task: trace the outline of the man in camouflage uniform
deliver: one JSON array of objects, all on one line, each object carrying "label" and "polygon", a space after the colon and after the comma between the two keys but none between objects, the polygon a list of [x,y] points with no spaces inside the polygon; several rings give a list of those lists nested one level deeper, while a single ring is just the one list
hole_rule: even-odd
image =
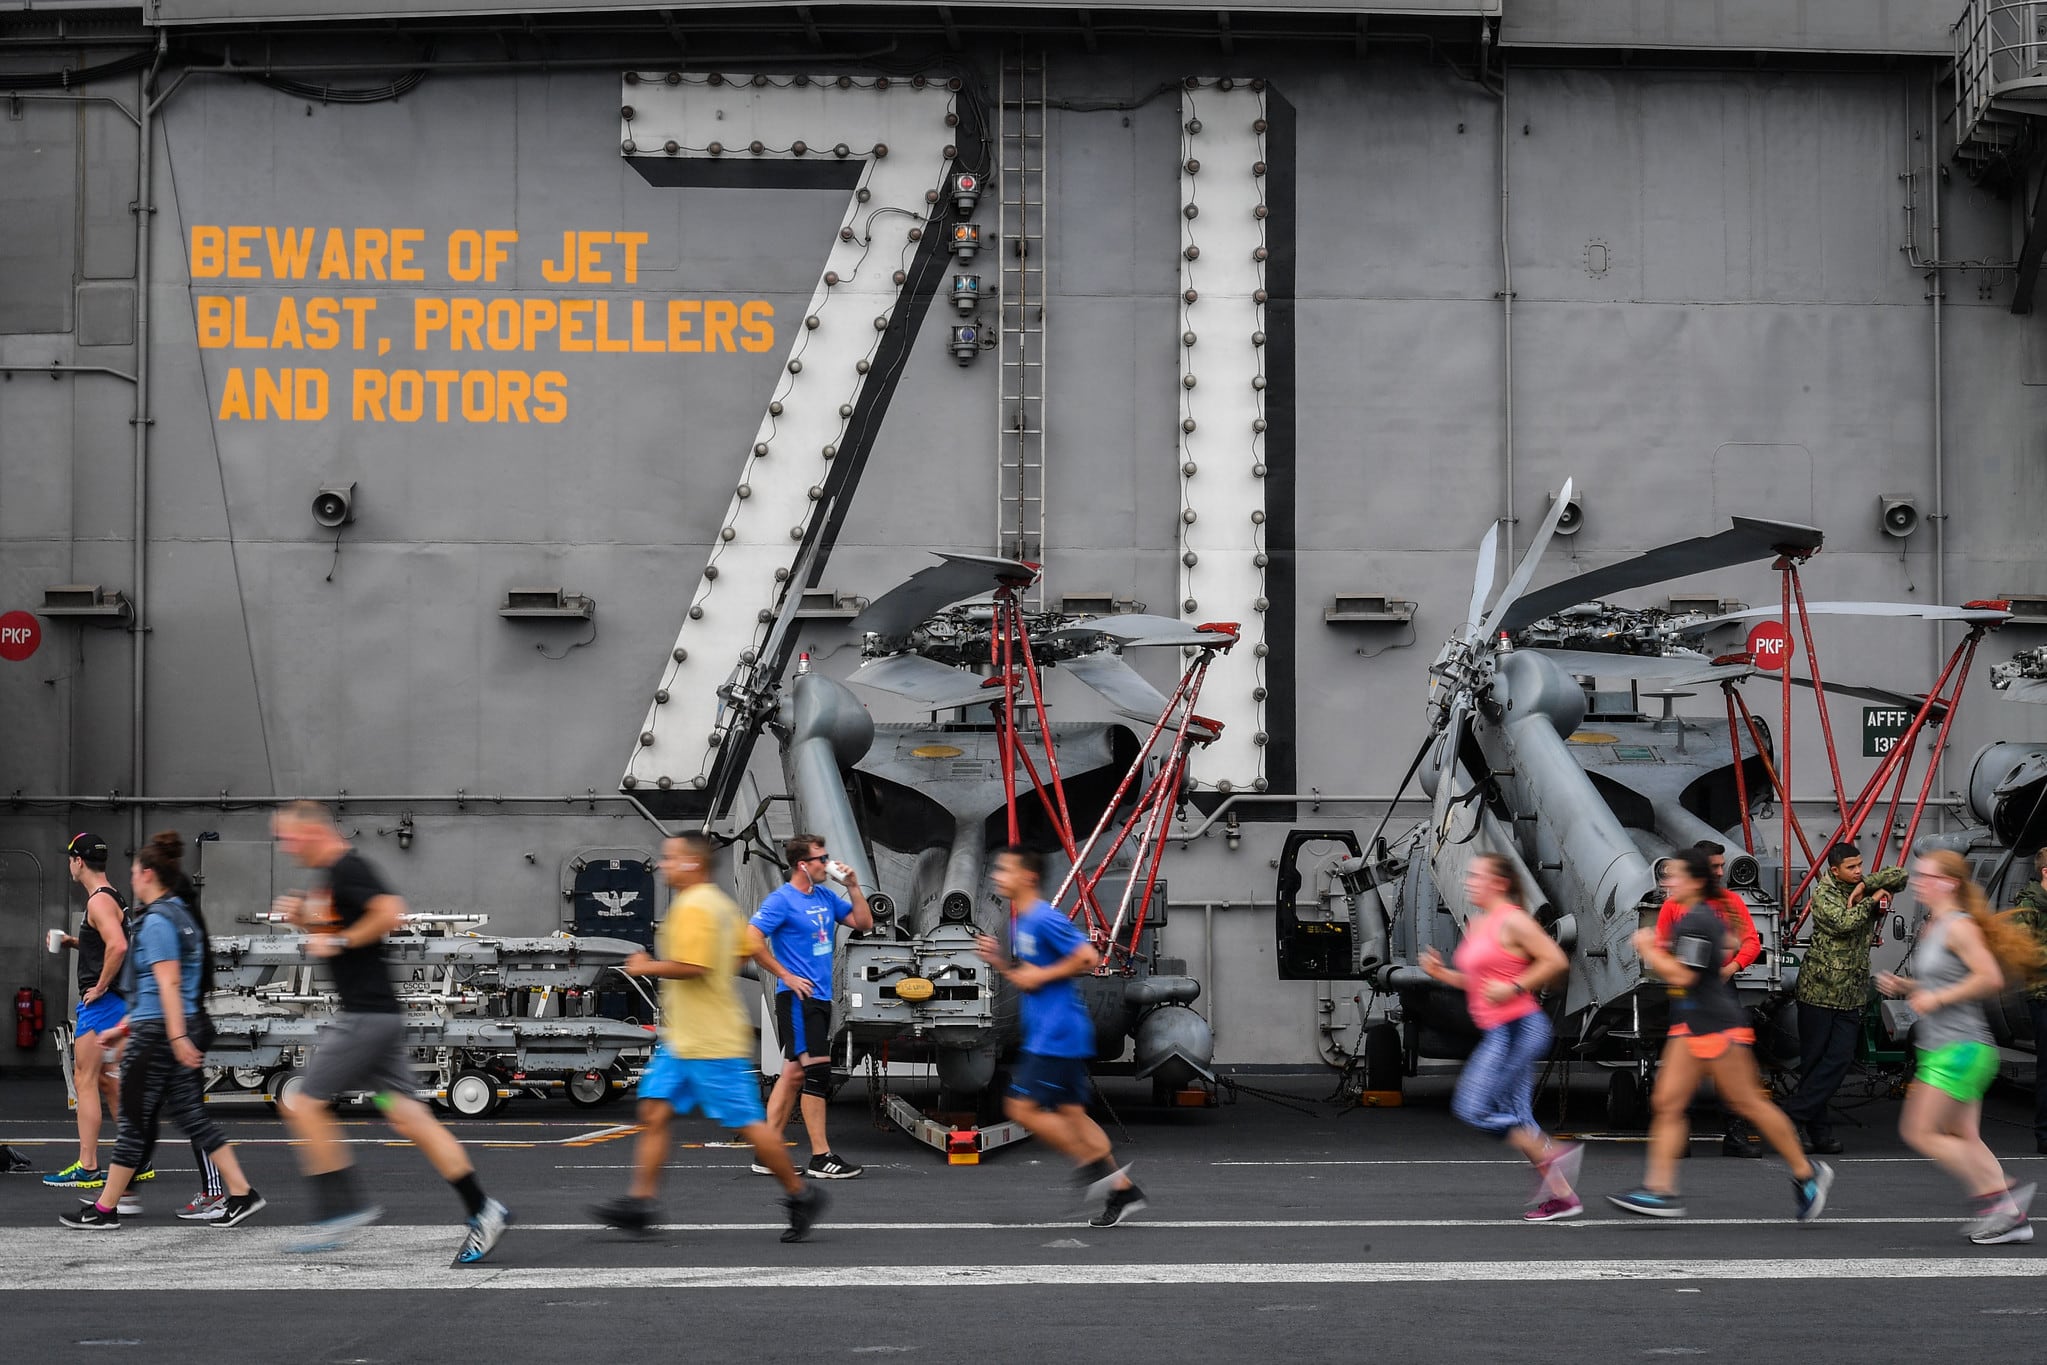
[{"label": "man in camouflage uniform", "polygon": [[[2047,848],[2038,854],[2039,874],[2018,893],[2016,920],[2028,927],[2043,947],[2047,947]],[[2036,1059],[2047,1040],[2047,977],[2033,982],[2027,989],[2027,1006],[2032,1022]],[[2035,1122],[2036,1150],[2047,1155],[2047,1066],[2036,1067],[2036,1095]]]},{"label": "man in camouflage uniform", "polygon": [[1828,872],[1819,879],[1809,897],[1810,941],[1799,970],[1796,993],[1801,1060],[1800,1084],[1783,1109],[1803,1129],[1805,1150],[1829,1155],[1844,1150],[1831,1128],[1827,1110],[1851,1063],[1872,988],[1870,953],[1872,927],[1888,907],[1891,894],[1905,885],[1908,876],[1902,867],[1885,868],[1865,877],[1860,852],[1851,844],[1839,843],[1827,851]]}]

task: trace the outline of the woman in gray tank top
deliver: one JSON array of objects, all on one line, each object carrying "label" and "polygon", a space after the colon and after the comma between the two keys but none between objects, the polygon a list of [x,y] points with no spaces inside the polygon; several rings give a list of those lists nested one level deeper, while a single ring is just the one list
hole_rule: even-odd
[{"label": "woman in gray tank top", "polygon": [[1876,982],[1885,995],[1905,998],[1919,1017],[1913,1030],[1918,1062],[1899,1125],[1904,1141],[1954,1175],[1971,1196],[1970,1239],[1980,1245],[2031,1241],[2033,1232],[2025,1214],[2035,1187],[2010,1188],[2000,1164],[1980,1136],[1981,1100],[1997,1074],[1998,1056],[1982,1002],[2003,992],[2008,975],[2038,973],[2040,950],[2027,931],[1991,913],[1962,856],[1944,850],[1917,857],[1911,869],[1911,890],[1927,915],[1909,964],[1911,978],[1883,973]]}]

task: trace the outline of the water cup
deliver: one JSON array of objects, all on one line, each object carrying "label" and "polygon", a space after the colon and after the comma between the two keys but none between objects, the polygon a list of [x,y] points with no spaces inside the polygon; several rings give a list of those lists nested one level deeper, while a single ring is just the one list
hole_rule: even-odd
[{"label": "water cup", "polygon": [[46,951],[51,954],[60,954],[63,950],[63,941],[65,937],[65,930],[61,928],[53,928],[46,934]]}]

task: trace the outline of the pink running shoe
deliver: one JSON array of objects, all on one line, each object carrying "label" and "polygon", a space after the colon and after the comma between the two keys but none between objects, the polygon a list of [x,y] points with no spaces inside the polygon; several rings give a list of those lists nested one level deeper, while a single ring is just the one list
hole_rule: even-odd
[{"label": "pink running shoe", "polygon": [[1584,1155],[1583,1143],[1565,1142],[1553,1145],[1543,1160],[1535,1166],[1537,1181],[1529,1202],[1535,1204],[1565,1197],[1558,1192],[1559,1188],[1574,1192]]},{"label": "pink running shoe", "polygon": [[1583,1204],[1576,1196],[1569,1198],[1551,1198],[1538,1205],[1527,1210],[1523,1215],[1524,1221],[1535,1222],[1556,1221],[1578,1217],[1583,1213]]}]

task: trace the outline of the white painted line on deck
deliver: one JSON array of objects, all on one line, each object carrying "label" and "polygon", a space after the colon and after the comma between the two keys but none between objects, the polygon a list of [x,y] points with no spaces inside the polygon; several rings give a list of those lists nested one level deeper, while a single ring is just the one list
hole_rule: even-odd
[{"label": "white painted line on deck", "polygon": [[1444,1166],[1483,1165],[1528,1165],[1524,1158],[1451,1159],[1403,1158],[1379,1158],[1375,1159],[1284,1159],[1262,1160],[1221,1160],[1208,1163],[1211,1167],[1310,1167],[1333,1166]]},{"label": "white painted line on deck", "polygon": [[[1519,1218],[1414,1218],[1271,1220],[1171,1220],[1146,1218],[1124,1225],[1115,1236],[1143,1235],[1146,1230],[1195,1231],[1435,1229],[1529,1229],[1556,1232],[1630,1229],[1675,1229],[1685,1226],[1787,1228],[1799,1226],[1790,1218],[1688,1218],[1673,1220],[1615,1216],[1535,1224]],[[132,1245],[149,1249],[180,1238],[180,1245],[238,1242],[283,1235],[274,1227],[221,1230],[138,1220],[131,1216],[118,1231],[95,1235],[51,1227],[9,1228],[0,1237],[0,1273],[19,1260],[17,1239],[52,1239],[69,1254],[103,1245],[112,1253]],[[842,1232],[990,1232],[1070,1230],[1086,1225],[1077,1218],[1041,1221],[828,1221],[819,1227]],[[708,1233],[756,1233],[783,1230],[781,1221],[664,1223],[649,1229],[655,1232]],[[1954,1216],[1826,1217],[1819,1225],[1882,1226],[1946,1225],[1961,1228],[1964,1220]],[[378,1228],[370,1238],[460,1238],[455,1225],[393,1224]],[[618,1233],[600,1223],[518,1223],[517,1233]]]},{"label": "white painted line on deck", "polygon": [[[1208,1163],[1211,1167],[1252,1167],[1263,1168],[1371,1166],[1474,1166],[1495,1165],[1524,1166],[1528,1164],[1524,1158],[1455,1159],[1445,1158],[1374,1158],[1370,1159],[1307,1159],[1221,1160]],[[1877,1157],[1835,1157],[1827,1158],[1831,1164],[1910,1164],[1932,1166],[1927,1158],[1915,1156]],[[2047,1155],[1999,1155],[2000,1163],[2047,1161]],[[1595,1139],[1615,1142],[1622,1139]],[[1765,1157],[1776,1155],[1766,1151]]]},{"label": "white painted line on deck", "polygon": [[[379,1228],[345,1253],[323,1258],[293,1258],[280,1253],[288,1230],[218,1232],[179,1237],[133,1237],[128,1230],[95,1236],[61,1231],[14,1230],[0,1255],[0,1284],[30,1292],[74,1289],[102,1278],[124,1291],[160,1289],[233,1292],[321,1289],[404,1291],[485,1288],[519,1290],[688,1288],[701,1289],[902,1289],[901,1269],[896,1265],[524,1267],[487,1265],[463,1271],[444,1264],[458,1238],[453,1228]],[[1910,1258],[1623,1259],[1337,1262],[1193,1262],[925,1265],[918,1270],[918,1288],[1140,1285],[1216,1285],[1504,1282],[1739,1281],[1797,1280],[2047,1278],[2047,1259],[1988,1256]],[[97,1248],[103,1268],[86,1260]]]}]

